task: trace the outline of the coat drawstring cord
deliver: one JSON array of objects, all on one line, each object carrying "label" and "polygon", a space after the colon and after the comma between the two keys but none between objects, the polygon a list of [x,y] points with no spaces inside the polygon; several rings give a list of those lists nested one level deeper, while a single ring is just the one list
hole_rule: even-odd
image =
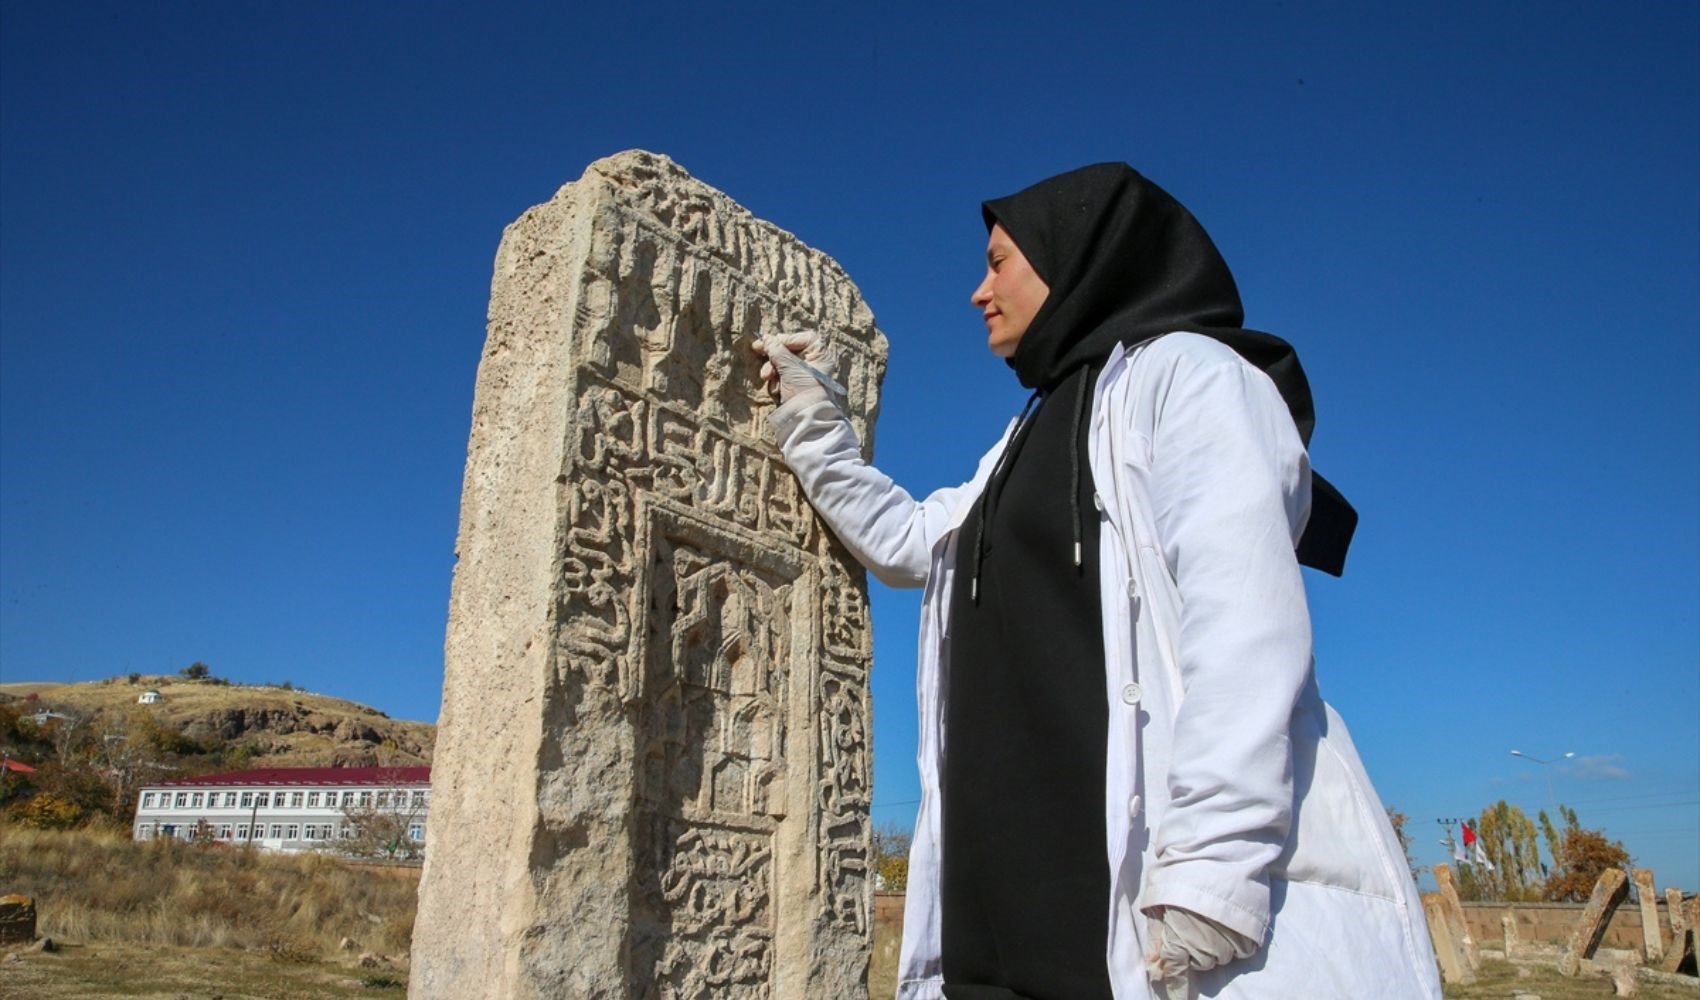
[{"label": "coat drawstring cord", "polygon": [[1081,466],[1080,461],[1080,444],[1082,423],[1085,410],[1087,385],[1092,379],[1083,375],[1079,380],[1075,404],[1070,448],[1071,464],[1071,479],[1069,493],[1072,517],[1073,539],[1073,564],[1078,570],[1082,565],[1082,547],[1083,527],[1082,514],[1079,501],[1079,493]]},{"label": "coat drawstring cord", "polygon": [[984,553],[984,542],[986,521],[988,514],[990,496],[1021,433],[1034,403],[1041,398],[1041,391],[1035,390],[1025,404],[995,464],[979,499],[979,516],[976,531],[973,567],[970,594],[971,601],[978,606],[978,588]]}]

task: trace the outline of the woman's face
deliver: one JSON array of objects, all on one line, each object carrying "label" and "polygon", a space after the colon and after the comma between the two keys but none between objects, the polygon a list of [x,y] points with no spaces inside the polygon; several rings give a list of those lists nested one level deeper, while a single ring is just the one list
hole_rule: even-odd
[{"label": "woman's face", "polygon": [[1006,359],[1012,357],[1020,340],[1050,292],[1048,286],[1033,269],[1019,248],[1000,224],[992,226],[986,251],[987,274],[971,296],[971,303],[981,311],[988,330],[988,347],[994,355]]}]

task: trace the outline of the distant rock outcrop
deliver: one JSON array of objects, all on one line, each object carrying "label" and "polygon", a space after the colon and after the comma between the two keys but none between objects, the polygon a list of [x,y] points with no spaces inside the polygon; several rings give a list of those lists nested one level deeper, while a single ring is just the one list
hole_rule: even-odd
[{"label": "distant rock outcrop", "polygon": [[[431,764],[435,741],[435,726],[429,723],[393,719],[371,706],[292,688],[230,684],[216,680],[192,681],[174,677],[149,676],[127,683],[125,678],[61,685],[33,685],[36,701],[99,729],[142,722],[180,737],[204,753],[244,757],[247,766],[418,766]],[[138,685],[161,691],[160,701],[142,706],[134,700]]]}]

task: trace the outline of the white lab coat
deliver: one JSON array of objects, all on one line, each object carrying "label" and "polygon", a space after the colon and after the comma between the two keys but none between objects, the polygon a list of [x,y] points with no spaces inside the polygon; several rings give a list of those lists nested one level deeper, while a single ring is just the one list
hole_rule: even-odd
[{"label": "white lab coat", "polygon": [[[1310,512],[1308,456],[1274,384],[1223,344],[1194,333],[1175,333],[1110,357],[1095,386],[1088,453],[1102,524],[1099,558],[1108,706],[1105,825],[1111,896],[1105,906],[1107,964],[1116,1000],[1150,997],[1143,963],[1147,907],[1180,905],[1267,944],[1255,956],[1194,977],[1196,996],[1225,998],[1439,999],[1441,991],[1422,910],[1397,840],[1340,718],[1321,700],[1313,676],[1308,611],[1294,547]],[[911,850],[898,1000],[940,999],[940,770],[945,744],[950,599],[957,528],[985,483],[1002,443],[983,458],[973,480],[917,501],[864,460],[848,424],[829,403],[783,407],[773,418],[783,453],[819,513],[868,570],[893,587],[924,585],[918,665],[920,806]]]}]

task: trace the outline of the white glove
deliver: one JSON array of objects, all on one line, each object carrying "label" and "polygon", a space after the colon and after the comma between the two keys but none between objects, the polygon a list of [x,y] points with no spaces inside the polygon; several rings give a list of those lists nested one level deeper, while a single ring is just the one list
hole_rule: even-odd
[{"label": "white glove", "polygon": [[1259,942],[1193,912],[1177,907],[1158,907],[1148,913],[1149,943],[1146,958],[1148,976],[1155,984],[1184,979],[1191,970],[1209,970],[1232,961],[1249,957],[1257,951]]},{"label": "white glove", "polygon": [[776,393],[782,404],[797,402],[799,406],[832,398],[837,393],[841,409],[844,389],[827,374],[837,365],[837,353],[828,349],[816,331],[798,331],[782,334],[766,334],[751,345],[756,353],[766,358],[760,373],[770,392]]}]

